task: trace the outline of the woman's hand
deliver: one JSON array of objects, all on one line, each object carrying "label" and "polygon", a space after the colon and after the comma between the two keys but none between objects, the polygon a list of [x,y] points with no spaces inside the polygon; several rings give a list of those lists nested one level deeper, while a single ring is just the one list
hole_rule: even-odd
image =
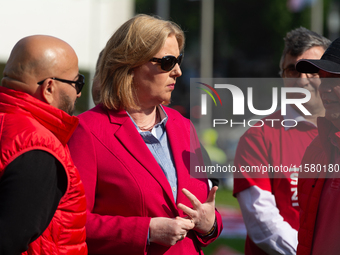
[{"label": "woman's hand", "polygon": [[179,217],[174,218],[176,219],[161,217],[156,217],[151,219],[149,229],[149,241],[160,244],[166,246],[170,246],[175,245],[178,241],[183,240],[186,236],[188,231],[195,227],[194,223],[190,219],[186,219]]},{"label": "woman's hand", "polygon": [[178,208],[188,215],[192,220],[195,225],[194,230],[198,232],[203,235],[209,232],[212,228],[214,224],[215,220],[215,198],[218,187],[214,186],[210,191],[206,202],[202,204],[193,194],[186,189],[183,188],[182,191],[190,201],[193,206],[192,209],[182,204],[178,204]]}]

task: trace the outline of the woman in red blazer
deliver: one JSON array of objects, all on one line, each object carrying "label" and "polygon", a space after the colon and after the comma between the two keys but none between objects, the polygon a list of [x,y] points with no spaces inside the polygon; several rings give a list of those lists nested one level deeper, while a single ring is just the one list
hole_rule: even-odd
[{"label": "woman in red blazer", "polygon": [[190,177],[190,166],[203,165],[199,142],[193,124],[177,112],[162,105],[169,103],[177,78],[182,75],[180,67],[184,42],[184,33],[176,24],[146,15],[137,15],[122,25],[109,40],[102,54],[96,79],[101,82],[100,105],[78,116],[81,122],[69,142],[72,157],[80,173],[84,185],[87,198],[87,239],[89,254],[203,254],[201,247],[207,245],[216,239],[222,231],[221,217],[215,209],[215,196],[217,187],[210,189],[206,178],[197,179]]}]

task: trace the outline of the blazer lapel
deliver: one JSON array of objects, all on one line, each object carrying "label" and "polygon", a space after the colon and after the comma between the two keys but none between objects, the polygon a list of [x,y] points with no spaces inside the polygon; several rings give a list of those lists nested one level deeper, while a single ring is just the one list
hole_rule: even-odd
[{"label": "blazer lapel", "polygon": [[[171,114],[168,110],[167,112],[169,118],[166,127],[167,135],[175,163],[175,167],[177,172],[178,187],[177,198],[177,204],[179,203],[190,204],[189,199],[182,193],[182,188],[187,187],[191,181],[190,170],[194,171],[194,165],[203,165],[203,160],[200,155],[200,150],[198,138],[195,133],[194,130],[190,130],[190,124],[189,126],[184,122],[180,119],[176,119],[176,117]],[[195,174],[195,178],[203,178],[202,181],[205,181],[207,175],[203,174]],[[180,216],[185,217],[182,211],[179,211]]]},{"label": "blazer lapel", "polygon": [[[189,131],[183,127],[178,127],[178,123],[176,122],[176,118],[167,112],[168,116],[168,120],[166,124],[166,131],[173,157],[174,158],[175,168],[177,172],[178,187],[177,194],[177,204],[187,198],[185,196],[182,192],[182,189],[186,183],[190,182],[190,151],[188,151],[190,144],[187,144],[188,139],[187,135],[189,135]],[[182,132],[178,132],[178,130],[182,130]]]},{"label": "blazer lapel", "polygon": [[121,143],[126,149],[146,170],[156,179],[167,195],[172,202],[175,210],[177,210],[174,200],[170,185],[165,175],[150,151],[146,145],[144,141],[136,129],[130,118],[125,111],[119,111],[117,117],[114,111],[109,111],[111,123],[116,123],[121,125],[117,130],[114,135]]}]

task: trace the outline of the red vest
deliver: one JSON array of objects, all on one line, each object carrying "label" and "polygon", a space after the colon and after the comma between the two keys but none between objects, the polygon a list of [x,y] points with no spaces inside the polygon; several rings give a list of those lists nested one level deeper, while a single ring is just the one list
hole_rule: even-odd
[{"label": "red vest", "polygon": [[58,159],[64,167],[68,178],[68,186],[48,227],[38,239],[29,244],[29,249],[22,254],[87,254],[87,247],[85,242],[86,202],[84,189],[78,172],[71,159],[69,151],[66,143],[72,134],[78,123],[78,118],[70,116],[64,112],[36,99],[25,93],[20,92],[0,87],[0,151],[1,155],[0,164],[0,179],[7,165],[20,155],[31,150],[43,150],[48,152]]}]

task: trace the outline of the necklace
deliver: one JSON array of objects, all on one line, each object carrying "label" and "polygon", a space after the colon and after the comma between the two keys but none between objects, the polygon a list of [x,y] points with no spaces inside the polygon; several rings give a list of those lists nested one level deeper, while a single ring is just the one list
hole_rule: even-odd
[{"label": "necklace", "polygon": [[152,129],[159,121],[159,113],[157,107],[156,109],[156,113],[154,122],[150,127],[149,124],[144,126],[138,126],[141,131],[148,131],[152,130]]}]

